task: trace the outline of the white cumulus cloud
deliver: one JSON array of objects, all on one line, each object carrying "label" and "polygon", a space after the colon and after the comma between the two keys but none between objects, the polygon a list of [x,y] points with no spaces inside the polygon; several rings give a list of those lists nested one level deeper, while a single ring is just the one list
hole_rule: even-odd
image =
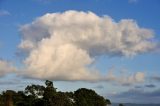
[{"label": "white cumulus cloud", "polygon": [[[110,79],[115,80],[114,75],[110,74],[110,76],[102,76],[100,72],[90,66],[95,60],[96,56],[106,55],[113,56],[133,56],[137,54],[148,52],[154,48],[156,44],[150,41],[154,36],[152,30],[139,27],[135,21],[131,19],[123,19],[116,23],[111,17],[107,16],[100,17],[95,14],[91,12],[67,11],[63,13],[49,13],[43,16],[36,19],[31,23],[21,26],[22,40],[19,46],[20,50],[28,54],[24,61],[25,67],[25,72],[28,77],[43,79],[64,80],[108,80]],[[143,79],[143,74],[138,73],[126,79],[132,82],[141,82]]]}]

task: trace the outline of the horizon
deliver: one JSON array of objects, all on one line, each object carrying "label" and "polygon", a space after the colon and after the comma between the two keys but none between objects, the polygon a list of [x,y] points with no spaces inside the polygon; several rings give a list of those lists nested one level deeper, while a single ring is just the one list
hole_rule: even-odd
[{"label": "horizon", "polygon": [[121,103],[139,103],[146,104],[150,103],[155,104],[160,104],[160,87],[159,83],[160,79],[160,33],[159,26],[160,13],[157,12],[160,10],[160,0],[121,0],[123,1],[108,0],[31,0],[24,1],[16,0],[12,1],[8,0],[1,0],[0,3],[0,78],[0,92],[1,92],[10,88],[13,90],[23,90],[27,85],[34,84],[43,84],[44,80],[51,80],[56,88],[61,91],[74,91],[80,88],[87,88],[95,90],[99,94],[112,101],[112,103],[116,102]]}]

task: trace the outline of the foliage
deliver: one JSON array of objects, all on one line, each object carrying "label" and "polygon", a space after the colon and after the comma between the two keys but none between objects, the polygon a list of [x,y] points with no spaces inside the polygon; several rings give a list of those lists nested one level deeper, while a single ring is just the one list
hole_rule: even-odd
[{"label": "foliage", "polygon": [[35,98],[39,98],[37,97],[43,96],[45,87],[40,85],[30,85],[32,86],[28,85],[25,89],[25,93],[28,95],[31,95]]},{"label": "foliage", "polygon": [[[13,105],[14,106],[106,106],[107,104],[111,104],[110,100],[106,99],[99,95],[93,90],[84,88],[79,89],[73,93],[74,92],[57,92],[55,87],[54,86],[52,81],[46,80],[45,85],[47,86],[37,85],[28,85],[25,89],[24,91],[14,91],[10,90],[4,91],[0,94],[0,106],[5,106],[6,103],[12,103]],[[123,106],[122,104],[121,106]],[[8,99],[9,98],[11,99]]]},{"label": "foliage", "polygon": [[101,96],[100,96],[94,91],[90,89],[82,88],[80,89],[79,89],[74,93],[76,106],[106,106],[107,104],[106,100]]},{"label": "foliage", "polygon": [[119,106],[125,106],[123,104],[119,104]]},{"label": "foliage", "polygon": [[106,103],[110,105],[111,105],[111,101],[108,99],[106,99]]}]

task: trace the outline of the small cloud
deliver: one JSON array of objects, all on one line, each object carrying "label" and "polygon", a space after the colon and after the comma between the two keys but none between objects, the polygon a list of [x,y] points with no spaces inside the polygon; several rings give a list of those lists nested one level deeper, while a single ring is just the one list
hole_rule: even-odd
[{"label": "small cloud", "polygon": [[138,72],[134,74],[129,76],[129,75],[125,77],[123,77],[117,78],[117,82],[119,82],[124,86],[129,86],[136,83],[141,83],[145,82],[145,73],[141,72]]},{"label": "small cloud", "polygon": [[102,85],[98,85],[93,88],[102,89],[105,87]]},{"label": "small cloud", "polygon": [[153,84],[147,84],[145,85],[141,85],[143,86],[138,85],[133,88],[137,89],[141,89],[142,87],[142,89],[147,88],[155,88],[157,86]]},{"label": "small cloud", "polygon": [[6,16],[11,15],[9,14],[11,13],[6,10],[0,10],[0,18],[2,16]]},{"label": "small cloud", "polygon": [[46,4],[47,2],[47,4],[52,2],[56,0],[34,0],[32,1],[40,2]]},{"label": "small cloud", "polygon": [[1,41],[0,43],[0,47],[1,49],[3,45]]},{"label": "small cloud", "polygon": [[19,81],[0,81],[0,85],[12,85],[19,84],[21,82]]},{"label": "small cloud", "polygon": [[154,53],[159,54],[160,52],[160,42],[159,41],[155,41],[153,42],[157,42],[156,48],[154,49]]},{"label": "small cloud", "polygon": [[137,3],[139,1],[137,0],[128,0],[128,3]]},{"label": "small cloud", "polygon": [[147,84],[149,85],[145,85],[145,87],[150,88],[155,88],[157,86],[153,84]]},{"label": "small cloud", "polygon": [[129,3],[137,3],[139,1],[137,0],[128,0]]},{"label": "small cloud", "polygon": [[160,76],[152,76],[151,79],[152,80],[159,82],[160,80]]},{"label": "small cloud", "polygon": [[11,62],[4,60],[0,59],[0,77],[7,75],[7,74],[15,72],[17,69],[15,68]]},{"label": "small cloud", "polygon": [[135,86],[136,89],[144,88],[142,86]]}]

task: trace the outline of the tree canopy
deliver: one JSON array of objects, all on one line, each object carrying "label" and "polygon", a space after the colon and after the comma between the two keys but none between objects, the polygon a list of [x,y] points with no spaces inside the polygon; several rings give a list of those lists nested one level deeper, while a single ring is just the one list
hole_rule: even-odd
[{"label": "tree canopy", "polygon": [[[103,97],[97,94],[94,90],[90,89],[82,88],[79,89],[74,92],[63,92],[59,91],[57,92],[55,87],[54,86],[52,81],[46,80],[45,85],[46,86],[38,85],[28,85],[25,89],[24,91],[16,91],[18,92],[11,90],[3,91],[0,95],[0,106],[106,106],[107,104],[111,104],[110,100]],[[11,105],[6,105],[7,103]]]}]

